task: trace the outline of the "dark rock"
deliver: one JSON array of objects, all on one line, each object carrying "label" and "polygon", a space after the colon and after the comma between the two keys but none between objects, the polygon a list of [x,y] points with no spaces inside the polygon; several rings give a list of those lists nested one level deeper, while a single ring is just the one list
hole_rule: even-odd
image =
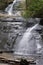
[{"label": "dark rock", "polygon": [[20,64],[21,65],[29,65],[29,64],[26,59],[21,59]]},{"label": "dark rock", "polygon": [[39,23],[39,24],[43,26],[43,18],[42,18]]}]

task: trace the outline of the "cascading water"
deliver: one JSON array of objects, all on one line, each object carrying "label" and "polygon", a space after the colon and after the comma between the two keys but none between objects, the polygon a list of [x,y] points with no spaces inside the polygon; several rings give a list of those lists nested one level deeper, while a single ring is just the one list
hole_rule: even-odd
[{"label": "cascading water", "polygon": [[22,40],[20,41],[21,42],[16,45],[14,54],[24,55],[35,54],[36,54],[37,49],[41,48],[40,44],[39,43],[37,47],[36,41],[33,35],[32,36],[32,31],[36,28],[38,24],[35,25],[31,28],[30,29],[28,28],[24,34]]},{"label": "cascading water", "polygon": [[18,0],[14,0],[13,3],[8,6],[5,10],[6,11],[7,11],[9,15],[12,15],[13,6],[16,2]]}]

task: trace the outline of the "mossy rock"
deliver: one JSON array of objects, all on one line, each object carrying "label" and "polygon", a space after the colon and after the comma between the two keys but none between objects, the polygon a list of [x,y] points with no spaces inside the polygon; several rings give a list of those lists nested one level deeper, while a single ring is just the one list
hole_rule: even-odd
[{"label": "mossy rock", "polygon": [[13,0],[0,0],[0,10],[4,10],[9,4],[13,2]]}]

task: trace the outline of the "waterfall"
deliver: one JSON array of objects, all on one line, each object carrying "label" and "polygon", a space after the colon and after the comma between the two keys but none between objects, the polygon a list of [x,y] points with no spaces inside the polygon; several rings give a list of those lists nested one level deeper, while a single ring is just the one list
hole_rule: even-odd
[{"label": "waterfall", "polygon": [[[20,43],[17,44],[16,48],[15,48],[15,51],[14,54],[21,54],[21,55],[35,54],[37,49],[37,44],[36,44],[36,41],[33,35],[32,35],[32,32],[37,27],[38,24],[34,25],[32,28],[28,28],[24,34],[21,40]],[[40,48],[38,47],[38,48]],[[38,45],[39,46],[39,45]]]},{"label": "waterfall", "polygon": [[14,0],[12,4],[8,5],[9,6],[5,9],[6,13],[7,11],[9,15],[12,15],[13,6],[16,2],[16,0]]}]

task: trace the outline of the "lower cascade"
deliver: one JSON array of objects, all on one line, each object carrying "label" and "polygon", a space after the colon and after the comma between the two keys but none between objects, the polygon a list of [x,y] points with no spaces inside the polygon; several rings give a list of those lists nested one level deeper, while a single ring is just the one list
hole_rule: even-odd
[{"label": "lower cascade", "polygon": [[[29,54],[35,54],[38,53],[40,48],[41,48],[41,45],[39,44],[40,41],[35,39],[34,35],[36,35],[36,37],[40,37],[39,33],[34,33],[34,35],[33,34],[32,32],[34,31],[34,29],[36,29],[38,25],[38,24],[34,25],[32,28],[29,28],[26,31],[23,36],[21,40],[20,43],[17,43],[16,47],[15,47],[15,49],[14,49],[15,51],[14,51],[14,54],[19,54],[19,55],[29,55]],[[38,35],[38,36],[37,36]],[[38,43],[37,43],[38,42]]]}]

